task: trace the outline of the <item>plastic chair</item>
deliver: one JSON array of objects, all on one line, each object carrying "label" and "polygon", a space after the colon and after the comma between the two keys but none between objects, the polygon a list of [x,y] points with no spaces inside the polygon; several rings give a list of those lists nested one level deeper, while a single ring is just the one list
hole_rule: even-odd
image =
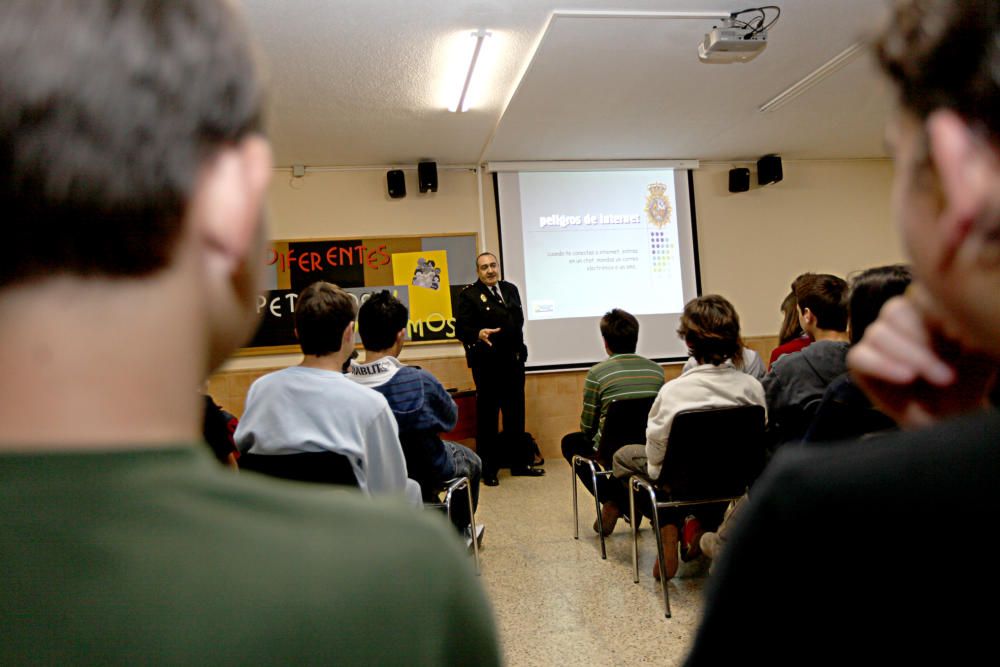
[{"label": "plastic chair", "polygon": [[[619,400],[610,402],[606,413],[599,447],[594,459],[574,454],[572,459],[573,475],[571,479],[574,516],[574,539],[579,539],[579,519],[577,479],[576,471],[578,466],[585,466],[590,469],[592,482],[589,490],[593,493],[597,520],[600,523],[601,511],[601,502],[597,482],[598,477],[611,477],[611,462],[615,452],[626,444],[634,444],[645,443],[645,432],[647,419],[655,397]],[[602,559],[607,559],[605,538],[603,531],[599,531]]]},{"label": "plastic chair", "polygon": [[358,482],[350,462],[346,456],[332,451],[310,452],[278,455],[250,454],[242,454],[238,460],[239,468],[256,472],[274,477],[301,482],[338,485],[358,488]]},{"label": "plastic chair", "polygon": [[[635,517],[635,492],[642,491],[649,495],[666,617],[671,617],[659,516],[660,511],[672,508],[730,502],[742,496],[763,469],[766,445],[764,408],[756,405],[686,411],[677,414],[672,422],[660,478],[655,484],[635,474],[629,479],[629,502],[631,515]],[[632,521],[634,583],[639,582],[637,521]]]}]

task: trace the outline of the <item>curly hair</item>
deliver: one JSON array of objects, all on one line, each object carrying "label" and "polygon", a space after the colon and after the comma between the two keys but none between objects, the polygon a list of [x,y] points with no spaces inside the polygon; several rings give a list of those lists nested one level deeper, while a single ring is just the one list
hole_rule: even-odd
[{"label": "curly hair", "polygon": [[686,343],[692,355],[700,363],[718,366],[728,360],[742,366],[742,346],[739,318],[735,309],[729,301],[720,295],[705,295],[692,300],[685,306],[677,333]]}]

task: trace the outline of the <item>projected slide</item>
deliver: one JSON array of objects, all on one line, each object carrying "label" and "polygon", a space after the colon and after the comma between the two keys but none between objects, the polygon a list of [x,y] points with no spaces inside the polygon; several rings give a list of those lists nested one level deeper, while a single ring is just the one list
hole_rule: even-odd
[{"label": "projected slide", "polygon": [[525,315],[530,320],[558,319],[601,316],[611,303],[637,315],[681,312],[685,302],[680,263],[674,170],[651,171],[575,172],[535,172],[519,174],[525,281]]}]

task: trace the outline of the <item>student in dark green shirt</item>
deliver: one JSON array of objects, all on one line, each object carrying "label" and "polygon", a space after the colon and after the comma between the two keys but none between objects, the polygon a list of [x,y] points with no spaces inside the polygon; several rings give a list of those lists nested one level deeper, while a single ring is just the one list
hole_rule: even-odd
[{"label": "student in dark green shirt", "polygon": [[265,232],[261,212],[271,170],[270,147],[259,131],[262,92],[240,23],[223,0],[14,0],[0,4],[0,199],[5,237],[11,248],[0,269],[0,654],[0,664],[198,664],[497,665],[500,659],[490,608],[466,558],[445,522],[390,500],[372,501],[347,491],[302,486],[225,470],[199,442],[203,400],[193,388],[251,334]]}]

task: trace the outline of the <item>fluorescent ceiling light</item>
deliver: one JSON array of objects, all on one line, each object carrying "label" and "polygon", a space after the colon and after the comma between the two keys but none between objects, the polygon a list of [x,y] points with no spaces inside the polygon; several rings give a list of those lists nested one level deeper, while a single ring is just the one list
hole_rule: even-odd
[{"label": "fluorescent ceiling light", "polygon": [[458,112],[464,112],[468,110],[469,106],[468,100],[470,87],[476,67],[481,55],[486,38],[491,36],[491,32],[481,29],[470,35],[475,41],[475,46],[471,56],[469,67],[465,78],[457,104],[453,107],[449,107],[449,111]]},{"label": "fluorescent ceiling light", "polygon": [[760,106],[757,111],[764,113],[777,110],[809,89],[845,66],[864,49],[864,44],[859,42],[853,44],[801,79],[788,87]]}]

